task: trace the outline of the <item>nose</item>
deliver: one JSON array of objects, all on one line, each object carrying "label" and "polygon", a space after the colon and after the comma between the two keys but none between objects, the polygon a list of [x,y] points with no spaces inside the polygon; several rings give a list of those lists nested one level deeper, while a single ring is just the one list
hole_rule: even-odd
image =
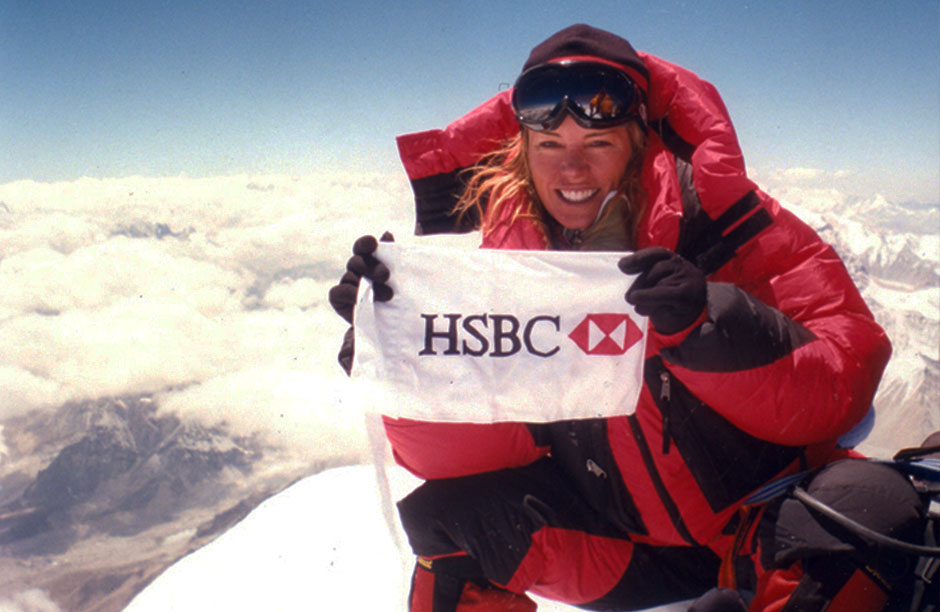
[{"label": "nose", "polygon": [[572,173],[576,173],[584,171],[588,165],[583,150],[579,147],[567,147],[562,162],[562,171]]}]

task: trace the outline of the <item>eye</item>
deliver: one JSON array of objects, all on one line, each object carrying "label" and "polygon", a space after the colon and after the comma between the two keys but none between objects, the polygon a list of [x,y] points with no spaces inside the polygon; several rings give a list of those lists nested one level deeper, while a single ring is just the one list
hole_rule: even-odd
[{"label": "eye", "polygon": [[545,139],[547,140],[542,140],[536,143],[536,147],[540,149],[551,149],[560,148],[561,144],[555,140]]},{"label": "eye", "polygon": [[612,142],[602,139],[595,139],[588,141],[587,146],[594,148],[600,148],[612,146]]}]

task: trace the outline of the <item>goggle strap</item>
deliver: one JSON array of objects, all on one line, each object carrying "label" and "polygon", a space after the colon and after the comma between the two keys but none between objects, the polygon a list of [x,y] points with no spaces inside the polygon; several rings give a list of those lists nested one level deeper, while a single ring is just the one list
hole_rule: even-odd
[{"label": "goggle strap", "polygon": [[555,58],[549,61],[548,64],[567,62],[587,62],[604,64],[613,67],[626,73],[644,92],[648,91],[648,79],[642,74],[634,68],[602,58],[584,55],[585,56],[568,56],[559,58]]}]

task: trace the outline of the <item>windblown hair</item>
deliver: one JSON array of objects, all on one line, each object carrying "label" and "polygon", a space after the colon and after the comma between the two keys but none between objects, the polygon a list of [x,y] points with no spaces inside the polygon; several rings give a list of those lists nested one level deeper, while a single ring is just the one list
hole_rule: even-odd
[{"label": "windblown hair", "polygon": [[[505,206],[516,206],[512,219],[531,218],[541,227],[546,236],[549,216],[536,192],[528,163],[528,141],[527,130],[523,127],[517,135],[511,138],[495,151],[485,156],[467,171],[470,175],[463,193],[454,210],[461,218],[470,213],[480,220],[480,228],[486,236],[492,229]],[[646,197],[640,179],[646,148],[646,133],[637,122],[629,122],[627,126],[632,152],[618,189],[628,204],[628,232],[631,242],[635,240],[636,227],[645,209]]]}]

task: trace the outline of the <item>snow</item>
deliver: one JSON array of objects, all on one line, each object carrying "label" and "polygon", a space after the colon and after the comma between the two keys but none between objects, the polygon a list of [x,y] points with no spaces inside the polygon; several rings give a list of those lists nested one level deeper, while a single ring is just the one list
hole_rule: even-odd
[{"label": "snow", "polygon": [[367,465],[331,469],[301,481],[278,495],[267,500],[235,527],[209,545],[184,558],[169,569],[126,608],[127,612],[211,610],[310,610],[313,601],[319,610],[400,610],[396,603],[405,601],[402,559],[383,518],[373,469]]},{"label": "snow", "polygon": [[[406,542],[397,522],[394,534],[387,523],[373,466],[363,465],[331,469],[307,478],[261,504],[250,515],[219,538],[176,563],[135,598],[124,612],[201,612],[205,610],[225,610],[229,612],[340,610],[404,612],[412,559],[411,553],[399,549],[395,540]],[[388,471],[392,494],[396,499],[419,483],[398,467]],[[539,612],[569,612],[576,608],[539,599]]]}]

